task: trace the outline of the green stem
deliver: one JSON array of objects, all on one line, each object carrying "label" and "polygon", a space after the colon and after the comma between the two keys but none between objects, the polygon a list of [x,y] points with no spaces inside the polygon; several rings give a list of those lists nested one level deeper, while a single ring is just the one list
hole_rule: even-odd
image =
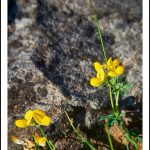
[{"label": "green stem", "polygon": [[110,91],[109,89],[110,92],[109,95],[110,93],[110,98],[111,104],[113,111],[114,112],[115,112],[114,105],[113,101],[112,92],[111,86],[109,86]]},{"label": "green stem", "polygon": [[129,147],[127,143],[126,146],[127,150],[129,150]]},{"label": "green stem", "polygon": [[89,142],[88,141],[85,137],[82,136],[79,132],[74,126],[68,114],[67,113],[66,111],[65,113],[70,124],[73,129],[77,134],[82,141],[83,142],[87,144],[90,148],[92,150],[96,150],[96,148]]},{"label": "green stem", "polygon": [[105,51],[104,42],[102,36],[101,28],[99,23],[97,14],[94,6],[92,2],[92,0],[90,0],[90,2],[93,12],[94,19],[98,30],[100,40],[102,47],[103,52],[106,63],[107,62],[106,49]]},{"label": "green stem", "polygon": [[138,150],[138,146],[135,140],[131,137],[130,136],[129,132],[124,123],[123,121],[122,127],[124,132],[125,138],[126,136],[127,141],[131,142],[134,146],[136,150]]},{"label": "green stem", "polygon": [[117,92],[116,99],[116,112],[120,111],[119,110],[119,103],[118,105],[119,101],[119,96],[120,92]]},{"label": "green stem", "polygon": [[105,130],[107,134],[108,139],[110,147],[111,150],[114,150],[112,140],[110,134],[109,135],[108,125],[109,124],[105,123]]},{"label": "green stem", "polygon": [[56,150],[55,145],[49,140],[48,139],[41,126],[39,125],[38,127],[43,136],[45,137],[48,145],[51,150]]},{"label": "green stem", "polygon": [[136,142],[135,143],[135,139],[134,141],[128,134],[124,135],[126,136],[127,140],[133,144],[136,150],[138,150],[138,146]]}]

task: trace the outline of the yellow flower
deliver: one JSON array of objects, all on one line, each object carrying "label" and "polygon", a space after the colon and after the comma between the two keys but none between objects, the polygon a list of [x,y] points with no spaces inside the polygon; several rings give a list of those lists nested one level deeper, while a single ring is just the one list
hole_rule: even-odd
[{"label": "yellow flower", "polygon": [[97,76],[93,78],[90,80],[90,84],[95,87],[99,87],[104,81],[105,79],[105,73],[103,67],[100,63],[96,62],[94,64],[95,69],[97,72]]},{"label": "yellow flower", "polygon": [[37,134],[39,133],[35,133],[34,138],[37,145],[44,147],[46,146],[46,138],[45,137],[41,137]]},{"label": "yellow flower", "polygon": [[109,59],[105,65],[104,63],[104,67],[107,68],[108,72],[108,76],[115,77],[117,77],[123,74],[124,73],[125,67],[121,65],[120,66],[120,61],[118,59],[112,60],[112,58],[109,58]]},{"label": "yellow flower", "polygon": [[16,120],[15,124],[17,125],[15,126],[22,128],[26,128],[27,126],[27,120],[23,119],[19,119],[21,120]]},{"label": "yellow flower", "polygon": [[50,117],[46,116],[45,112],[43,110],[37,109],[35,110],[32,111],[32,110],[27,111],[24,116],[24,119],[17,120],[15,123],[16,125],[17,126],[21,128],[23,128],[33,125],[35,125],[36,122],[38,125],[43,125],[48,126],[52,123],[52,119]]},{"label": "yellow flower", "polygon": [[[112,58],[109,58],[109,59],[106,64],[101,65],[100,63],[96,62],[94,64],[95,69],[97,73],[97,76],[93,78],[90,80],[90,84],[95,87],[99,87],[100,86],[106,81],[108,76],[113,77],[117,77],[123,74],[125,70],[125,67],[122,65],[121,64],[119,60],[117,59],[112,60]],[[107,72],[107,73],[105,72],[106,70]]]}]

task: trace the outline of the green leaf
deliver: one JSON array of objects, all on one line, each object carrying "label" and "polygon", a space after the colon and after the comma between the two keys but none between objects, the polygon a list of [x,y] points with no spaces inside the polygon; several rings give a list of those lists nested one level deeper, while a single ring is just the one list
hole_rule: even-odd
[{"label": "green leaf", "polygon": [[123,125],[123,121],[122,120],[118,120],[118,122],[119,126]]},{"label": "green leaf", "polygon": [[111,91],[114,93],[116,93],[120,90],[116,88],[113,90]]},{"label": "green leaf", "polygon": [[106,119],[106,116],[101,116],[100,118],[99,116],[99,121],[102,121]]},{"label": "green leaf", "polygon": [[110,127],[114,125],[115,121],[115,119],[112,119],[108,121],[108,126]]},{"label": "green leaf", "polygon": [[109,120],[110,119],[114,119],[114,115],[104,115],[99,117],[99,121],[104,121],[102,120],[108,119]]},{"label": "green leaf", "polygon": [[140,142],[144,141],[143,140],[143,138],[139,136],[138,135],[137,140]]},{"label": "green leaf", "polygon": [[130,135],[135,136],[137,136],[137,134],[134,130],[130,130]]},{"label": "green leaf", "polygon": [[132,88],[132,84],[130,83],[126,83],[128,84],[125,84],[123,88],[127,90],[130,90]]},{"label": "green leaf", "polygon": [[113,115],[108,115],[108,119],[115,119],[115,116]]},{"label": "green leaf", "polygon": [[110,81],[110,82],[112,85],[116,85],[117,83],[117,78],[112,78]]},{"label": "green leaf", "polygon": [[128,134],[126,134],[127,140],[133,144],[135,146],[136,150],[138,150],[138,146],[134,139],[132,139],[132,137]]},{"label": "green leaf", "polygon": [[132,84],[127,82],[122,84],[124,85],[121,87],[121,94],[124,96],[126,96],[129,90],[131,90],[132,86]]},{"label": "green leaf", "polygon": [[125,112],[122,112],[120,113],[118,118],[122,120],[123,115],[125,115]]},{"label": "green leaf", "polygon": [[119,80],[122,82],[126,82],[126,76],[122,76],[124,77],[120,77]]}]

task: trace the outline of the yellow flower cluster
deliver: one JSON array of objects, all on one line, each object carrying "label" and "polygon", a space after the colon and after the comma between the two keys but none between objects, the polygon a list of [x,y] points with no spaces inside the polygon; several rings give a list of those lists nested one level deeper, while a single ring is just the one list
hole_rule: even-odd
[{"label": "yellow flower cluster", "polygon": [[17,120],[15,123],[17,127],[23,128],[27,128],[26,127],[38,124],[39,125],[49,126],[52,122],[52,119],[46,115],[44,111],[39,109],[34,110],[33,111],[31,110],[27,111],[24,116],[24,119]]},{"label": "yellow flower cluster", "polygon": [[95,87],[97,87],[101,86],[101,84],[105,82],[108,76],[109,77],[117,77],[123,74],[125,69],[126,68],[122,65],[121,64],[119,60],[117,59],[112,60],[112,58],[109,58],[109,59],[106,64],[101,65],[99,62],[95,62],[94,65],[95,69],[97,73],[97,76],[93,78],[90,80],[90,84]]}]

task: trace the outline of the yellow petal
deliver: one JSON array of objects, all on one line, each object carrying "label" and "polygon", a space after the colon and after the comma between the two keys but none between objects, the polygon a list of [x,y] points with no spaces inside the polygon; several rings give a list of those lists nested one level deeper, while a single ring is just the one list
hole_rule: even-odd
[{"label": "yellow petal", "polygon": [[119,75],[122,75],[124,73],[125,67],[124,66],[120,66],[118,67],[117,68],[115,72]]},{"label": "yellow petal", "polygon": [[31,122],[33,115],[33,111],[31,110],[27,111],[25,114],[25,119],[27,120],[27,124],[28,126]]},{"label": "yellow petal", "polygon": [[113,71],[110,71],[109,73],[108,71],[108,75],[112,77],[117,77],[119,75],[115,72]]},{"label": "yellow petal", "polygon": [[90,80],[90,84],[95,87],[99,87],[102,83],[101,79],[99,78],[93,78]]},{"label": "yellow petal", "polygon": [[111,65],[112,63],[112,58],[109,58],[107,62],[107,65]]},{"label": "yellow petal", "polygon": [[35,113],[33,116],[34,119],[36,123],[40,125],[42,122],[43,117],[42,117]]},{"label": "yellow petal", "polygon": [[107,64],[105,64],[101,65],[105,68],[107,68]]},{"label": "yellow petal", "polygon": [[52,119],[50,117],[46,116],[44,117],[43,117],[42,121],[42,125],[48,126],[52,123]]},{"label": "yellow petal", "polygon": [[34,138],[36,143],[41,146],[44,147],[46,146],[46,138],[45,137],[41,137],[37,134],[39,133],[35,133]]},{"label": "yellow petal", "polygon": [[102,67],[102,70],[99,72],[97,72],[97,78],[98,78],[102,79],[100,80],[103,81],[105,77],[105,73]]},{"label": "yellow petal", "polygon": [[95,69],[97,72],[97,78],[100,78],[103,82],[105,74],[103,67],[99,64],[101,63],[95,62],[94,65]]},{"label": "yellow petal", "polygon": [[38,144],[40,146],[45,147],[46,145],[46,138],[45,137],[41,137],[40,139],[39,137]]},{"label": "yellow petal", "polygon": [[96,71],[99,72],[101,71],[102,67],[99,62],[95,62],[94,65]]},{"label": "yellow petal", "polygon": [[37,109],[33,111],[34,113],[35,114],[36,114],[41,117],[44,117],[46,115],[44,111],[40,109]]},{"label": "yellow petal", "polygon": [[115,66],[119,66],[120,62],[118,59],[115,59],[113,62],[113,63]]},{"label": "yellow petal", "polygon": [[42,122],[43,117],[46,116],[45,112],[44,111],[40,109],[37,109],[33,111],[33,118],[35,119],[36,123],[40,125]]},{"label": "yellow petal", "polygon": [[22,128],[26,128],[27,126],[27,120],[23,119],[21,120],[17,120],[15,123],[16,126]]},{"label": "yellow petal", "polygon": [[100,73],[101,73],[101,81],[103,81],[105,77],[105,73],[103,69],[103,67]]},{"label": "yellow petal", "polygon": [[101,78],[101,73],[99,72],[97,72],[97,77],[96,75],[97,78]]},{"label": "yellow petal", "polygon": [[39,138],[40,138],[38,134],[39,133],[35,133],[34,138],[35,141],[38,145]]}]

